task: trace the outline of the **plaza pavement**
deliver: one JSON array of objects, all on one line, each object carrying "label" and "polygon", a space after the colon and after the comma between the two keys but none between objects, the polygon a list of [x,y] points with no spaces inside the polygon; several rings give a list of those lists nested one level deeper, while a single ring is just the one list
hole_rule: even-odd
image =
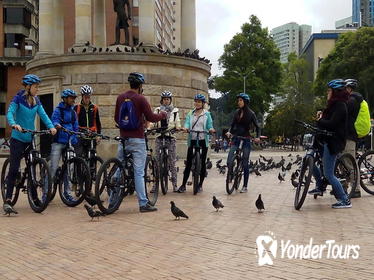
[{"label": "plaza pavement", "polygon": [[[374,198],[364,192],[362,198],[353,200],[353,208],[338,210],[330,209],[334,199],[329,194],[317,200],[308,197],[301,211],[293,210],[294,191],[287,174],[286,182],[278,183],[276,171],[263,172],[261,178],[251,175],[248,194],[233,193],[230,197],[225,193],[225,177],[217,172],[214,164],[218,158],[225,158],[225,154],[212,154],[213,166],[205,183],[203,192],[193,197],[190,185],[186,194],[169,193],[165,196],[160,195],[157,205],[159,211],[152,213],[139,213],[135,197],[125,198],[119,210],[115,214],[101,218],[99,222],[91,222],[82,204],[72,209],[64,206],[57,196],[42,215],[32,212],[27,202],[26,195],[22,193],[16,207],[20,215],[8,217],[0,215],[0,279],[168,279],[315,279],[374,279],[374,270],[371,266],[374,253]],[[289,259],[280,257],[280,240],[291,240],[292,244],[308,244],[313,237],[313,244],[325,244],[326,240],[334,240],[339,244],[359,244],[359,259],[314,259]],[[278,253],[273,265],[258,266],[256,238],[271,230],[278,243]],[[187,213],[191,219],[176,221],[170,212],[170,200]],[[266,211],[260,215],[253,204],[259,193],[263,195]],[[226,207],[221,211],[215,212],[211,204],[212,195],[216,195]],[[265,157],[274,156],[278,159],[280,155],[287,156],[289,152],[269,152],[261,152]],[[260,152],[252,152],[251,158],[257,158]],[[178,175],[181,181],[182,167]]]}]

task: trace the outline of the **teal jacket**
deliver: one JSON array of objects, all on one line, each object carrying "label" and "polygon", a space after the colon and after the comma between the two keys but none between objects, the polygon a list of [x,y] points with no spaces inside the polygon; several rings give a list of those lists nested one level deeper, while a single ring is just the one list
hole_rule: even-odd
[{"label": "teal jacket", "polygon": [[[201,118],[204,118],[204,131],[208,132],[210,129],[214,129],[213,126],[213,121],[210,112],[206,110],[204,110],[204,116]],[[187,115],[185,120],[184,127],[192,130],[193,122],[193,115],[195,111],[196,110],[191,110]],[[206,147],[209,147],[209,135],[207,134],[205,134],[205,139]],[[191,144],[191,134],[189,134],[188,139],[188,146],[192,145]]]},{"label": "teal jacket", "polygon": [[[35,97],[37,103],[32,106],[29,105],[24,94],[26,90],[21,90],[15,95],[10,104],[7,113],[7,120],[10,126],[16,125],[20,125],[21,127],[26,129],[35,130],[35,119],[37,113],[43,122],[49,129],[54,127],[51,121],[45,111],[39,99]],[[22,133],[16,130],[12,130],[11,137],[16,139],[22,142],[28,143],[32,141],[32,137],[31,133]]]}]

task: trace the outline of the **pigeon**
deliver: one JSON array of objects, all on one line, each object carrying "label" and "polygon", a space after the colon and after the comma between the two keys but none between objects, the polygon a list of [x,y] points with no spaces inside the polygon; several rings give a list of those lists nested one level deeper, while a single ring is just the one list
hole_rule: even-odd
[{"label": "pigeon", "polygon": [[144,47],[142,51],[144,52],[142,53],[147,53],[146,49]]},{"label": "pigeon", "polygon": [[212,204],[214,208],[215,208],[218,213],[219,209],[220,208],[224,208],[224,205],[220,202],[222,201],[219,201],[214,195],[213,197]]},{"label": "pigeon", "polygon": [[90,42],[88,40],[85,44],[85,46],[89,46],[90,44]]},{"label": "pigeon", "polygon": [[138,45],[138,47],[141,47],[143,44],[143,42],[140,42]]},{"label": "pigeon", "polygon": [[280,182],[285,181],[285,173],[281,173],[281,171],[278,175],[278,178]]},{"label": "pigeon", "polygon": [[211,163],[210,158],[207,158],[206,167],[206,169],[211,169],[212,167],[212,161]]},{"label": "pigeon", "polygon": [[261,213],[264,209],[265,211],[264,204],[261,198],[261,194],[259,194],[258,198],[255,203],[256,207],[257,208],[259,213]]},{"label": "pigeon", "polygon": [[254,171],[256,175],[257,176],[261,176],[261,173],[257,170],[259,169],[255,169]]},{"label": "pigeon", "polygon": [[97,50],[97,48],[95,46],[93,49],[93,52],[96,52]]},{"label": "pigeon", "polygon": [[183,217],[187,219],[189,218],[184,212],[177,207],[175,205],[174,201],[170,201],[171,206],[171,210],[172,214],[177,218],[175,219],[180,219],[180,217]]},{"label": "pigeon", "polygon": [[85,48],[81,51],[84,53],[88,50]]},{"label": "pigeon", "polygon": [[151,54],[152,53],[156,53],[155,52],[153,49],[150,49]]},{"label": "pigeon", "polygon": [[101,46],[99,49],[99,52],[102,52],[103,48]]},{"label": "pigeon", "polygon": [[291,174],[291,180],[294,180],[298,178],[299,174],[299,170],[297,170]]},{"label": "pigeon", "polygon": [[98,221],[100,216],[105,216],[105,214],[97,210],[95,210],[91,207],[86,204],[84,204],[84,206],[86,209],[88,214],[91,218],[91,222],[93,219],[93,218],[97,217],[98,219]]},{"label": "pigeon", "polygon": [[74,53],[75,52],[74,48],[71,48],[71,52]]},{"label": "pigeon", "polygon": [[116,49],[117,52],[122,52],[118,46]]},{"label": "pigeon", "polygon": [[6,215],[10,216],[11,213],[16,214],[18,214],[18,212],[13,209],[11,205],[10,207],[10,205],[6,203],[3,205],[4,215]]},{"label": "pigeon", "polygon": [[216,167],[219,168],[220,168],[220,165],[222,161],[222,159],[218,160],[216,163]]},{"label": "pigeon", "polygon": [[220,166],[219,171],[219,173],[224,175],[226,172],[226,167],[227,167],[225,164],[224,166]]}]

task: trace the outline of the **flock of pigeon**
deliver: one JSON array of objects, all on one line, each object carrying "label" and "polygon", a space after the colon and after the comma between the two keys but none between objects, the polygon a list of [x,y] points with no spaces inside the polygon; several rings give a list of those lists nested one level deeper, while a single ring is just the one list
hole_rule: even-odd
[{"label": "flock of pigeon", "polygon": [[[164,50],[161,44],[159,44],[155,47],[143,46],[143,42],[140,42],[137,46],[133,47],[127,46],[118,46],[114,49],[109,47],[96,47],[91,45],[88,40],[83,48],[84,49],[79,49],[79,53],[108,53],[112,52],[121,53],[157,53],[166,55],[177,56],[185,57],[194,59],[205,62],[211,66],[210,60],[205,57],[200,57],[198,49],[192,51],[188,48],[183,51],[179,50],[175,52],[173,52],[168,49]],[[76,49],[72,48],[71,47],[70,52],[73,53],[77,53]]]}]

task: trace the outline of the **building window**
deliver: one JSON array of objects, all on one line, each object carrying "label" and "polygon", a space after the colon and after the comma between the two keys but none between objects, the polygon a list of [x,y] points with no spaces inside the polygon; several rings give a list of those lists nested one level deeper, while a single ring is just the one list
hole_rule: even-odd
[{"label": "building window", "polygon": [[0,115],[5,115],[6,111],[6,103],[0,103]]},{"label": "building window", "polygon": [[4,33],[4,47],[7,48],[20,48],[23,42],[23,35],[19,34],[10,33],[6,33],[5,35]]},{"label": "building window", "polygon": [[27,28],[31,28],[31,13],[29,13],[26,9],[18,8],[5,8],[4,11],[4,23],[9,24],[21,24],[25,26]]},{"label": "building window", "polygon": [[133,7],[139,7],[139,0],[133,0]]},{"label": "building window", "polygon": [[7,69],[4,65],[0,65],[0,91],[7,91]]},{"label": "building window", "polygon": [[133,16],[132,19],[132,25],[135,26],[139,26],[139,17],[137,16]]}]

